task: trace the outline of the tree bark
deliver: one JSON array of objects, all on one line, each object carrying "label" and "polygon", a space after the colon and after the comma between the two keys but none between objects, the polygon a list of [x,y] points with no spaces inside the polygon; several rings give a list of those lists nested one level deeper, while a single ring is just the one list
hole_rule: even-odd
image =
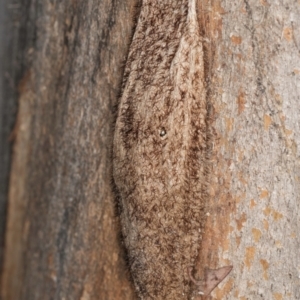
[{"label": "tree bark", "polygon": [[[15,130],[14,152],[10,178],[8,220],[7,224],[2,292],[3,300],[31,299],[134,299],[118,237],[119,232],[111,187],[111,163],[110,148],[113,124],[113,107],[118,96],[124,62],[130,40],[136,1],[62,1],[36,1],[24,0],[22,14],[23,76],[19,84],[19,110]],[[300,299],[299,271],[300,267],[299,247],[300,241],[299,229],[300,127],[298,120],[300,113],[299,95],[300,91],[300,1],[236,0],[198,0],[199,17],[205,50],[208,106],[210,113],[211,136],[209,143],[211,150],[211,171],[208,177],[209,195],[206,205],[206,216],[196,278],[202,276],[205,268],[215,268],[232,264],[234,270],[212,293],[209,299]],[[200,294],[193,299],[202,299]]]},{"label": "tree bark", "polygon": [[19,30],[19,12],[18,7],[0,0],[0,86],[0,271],[1,273],[3,261],[4,241],[7,203],[8,185],[10,168],[11,154],[12,131],[16,112],[17,90],[14,83],[19,79],[21,67],[20,61],[17,53],[20,46],[20,42],[18,34]]},{"label": "tree bark", "polygon": [[299,248],[300,239],[299,230],[300,221],[299,200],[299,156],[300,130],[299,126],[300,104],[299,100],[300,88],[300,62],[299,58],[300,34],[300,1],[232,1],[230,0],[201,2],[202,9],[200,13],[204,31],[207,58],[208,98],[214,109],[211,114],[211,120],[214,131],[211,142],[212,152],[212,166],[209,181],[210,198],[207,204],[207,217],[199,262],[199,269],[206,267],[213,268],[229,264],[233,264],[233,271],[212,293],[211,299],[300,299],[299,269],[300,265]]},{"label": "tree bark", "polygon": [[21,3],[22,19],[23,57],[24,71],[19,84],[19,109],[14,132],[15,139],[9,191],[9,202],[2,290],[3,299],[134,299],[118,235],[118,226],[111,184],[110,146],[112,133],[113,111],[118,95],[121,78],[134,23],[135,1],[40,1],[27,1]]}]

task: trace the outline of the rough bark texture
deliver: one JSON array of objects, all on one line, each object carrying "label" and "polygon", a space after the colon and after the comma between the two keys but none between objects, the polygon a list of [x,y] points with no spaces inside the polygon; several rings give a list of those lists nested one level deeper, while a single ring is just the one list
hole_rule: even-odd
[{"label": "rough bark texture", "polygon": [[7,1],[0,1],[0,273],[2,268],[5,226],[8,188],[11,152],[12,132],[16,110],[17,92],[15,84],[18,80],[22,66],[20,63],[20,59],[18,56],[18,48],[20,47],[19,30],[19,21],[20,16],[18,8],[13,5],[9,5]]},{"label": "rough bark texture", "polygon": [[16,124],[13,160],[10,179],[9,202],[2,295],[4,300],[31,299],[134,299],[118,239],[118,232],[111,186],[110,144],[112,135],[113,107],[116,102],[132,29],[135,1],[27,1],[21,2],[22,17],[19,21],[23,28],[20,34],[24,40],[22,51],[24,70],[19,86],[19,110]]},{"label": "rough bark texture", "polygon": [[[4,300],[29,299],[134,299],[133,294],[125,273],[124,262],[118,245],[109,173],[111,169],[109,147],[111,136],[112,106],[115,102],[122,72],[121,64],[127,52],[132,22],[133,1],[43,1],[24,0],[22,13],[24,66],[23,78],[19,84],[20,99],[9,191],[9,207],[2,293]],[[211,124],[213,129],[211,169],[206,219],[196,277],[203,275],[205,267],[214,268],[234,264],[233,272],[212,292],[211,299],[300,299],[299,274],[300,270],[299,235],[300,122],[300,77],[300,1],[239,0],[198,0],[200,25],[204,37],[205,63]]]},{"label": "rough bark texture", "polygon": [[206,228],[203,238],[199,267],[215,267],[233,263],[233,270],[229,277],[212,293],[212,299],[300,299],[299,271],[300,266],[299,245],[300,241],[299,228],[300,223],[299,198],[299,156],[300,130],[299,126],[300,104],[300,70],[299,49],[300,43],[300,1],[228,1],[223,1],[210,1],[202,6],[205,35],[210,43],[206,43],[207,65],[207,76],[209,80],[209,99],[214,107],[212,124],[215,128],[215,136],[210,183],[210,199],[208,206]]}]

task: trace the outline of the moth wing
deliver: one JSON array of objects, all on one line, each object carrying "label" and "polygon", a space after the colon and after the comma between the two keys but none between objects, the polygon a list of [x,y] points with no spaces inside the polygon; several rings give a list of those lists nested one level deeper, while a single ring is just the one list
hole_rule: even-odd
[{"label": "moth wing", "polygon": [[205,269],[204,286],[203,292],[205,296],[209,295],[216,286],[230,273],[233,267],[231,266],[225,266],[227,267],[222,267],[218,269],[209,269],[207,268]]}]

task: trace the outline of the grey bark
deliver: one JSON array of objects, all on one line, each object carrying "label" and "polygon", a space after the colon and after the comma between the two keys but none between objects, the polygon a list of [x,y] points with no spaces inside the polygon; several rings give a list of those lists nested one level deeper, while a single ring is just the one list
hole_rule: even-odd
[{"label": "grey bark", "polygon": [[200,262],[206,266],[217,262],[219,266],[233,263],[233,272],[213,293],[212,299],[300,299],[300,284],[299,280],[300,264],[299,248],[300,240],[299,228],[300,222],[299,200],[300,103],[299,99],[300,91],[300,5],[299,1],[212,1],[206,4],[206,32],[208,53],[213,53],[208,58],[210,64],[210,99],[214,106],[216,139],[214,145],[210,191],[211,197],[207,214],[206,228]]}]

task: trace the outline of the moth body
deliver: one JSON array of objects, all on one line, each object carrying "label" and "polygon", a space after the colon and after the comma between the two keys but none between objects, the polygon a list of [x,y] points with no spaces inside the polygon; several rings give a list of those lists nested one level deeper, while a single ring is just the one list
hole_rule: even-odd
[{"label": "moth body", "polygon": [[205,194],[206,152],[206,115],[206,96],[204,74],[202,38],[199,33],[196,10],[195,0],[170,0],[160,1],[144,0],[142,6],[136,29],[130,49],[125,71],[126,79],[119,105],[114,137],[113,154],[113,171],[114,179],[120,198],[122,232],[128,253],[132,277],[138,294],[141,299],[189,299],[190,281],[186,271],[190,265],[194,264],[199,251]]}]

